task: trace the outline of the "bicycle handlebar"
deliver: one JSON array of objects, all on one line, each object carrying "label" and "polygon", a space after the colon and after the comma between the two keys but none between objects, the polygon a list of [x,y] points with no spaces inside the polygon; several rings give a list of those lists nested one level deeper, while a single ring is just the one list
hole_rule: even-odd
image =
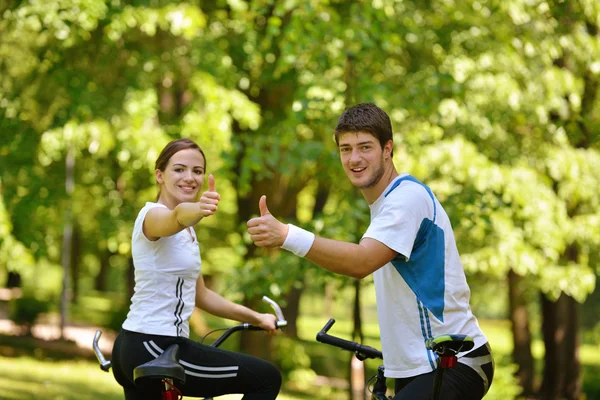
[{"label": "bicycle handlebar", "polygon": [[106,372],[108,372],[111,367],[111,362],[106,360],[103,355],[100,349],[98,344],[101,334],[102,334],[100,330],[97,330],[94,337],[93,342],[93,349],[96,356],[100,364],[101,369]]},{"label": "bicycle handlebar", "polygon": [[[248,323],[244,323],[232,327],[227,329],[221,336],[210,345],[212,347],[219,347],[232,333],[243,330],[250,331],[258,331],[266,329],[256,326],[252,325]],[[276,329],[280,329],[283,330],[287,325],[287,321],[284,319],[282,311],[278,304],[271,299],[265,296],[261,299],[271,305],[275,312],[278,319],[276,322]]]},{"label": "bicycle handlebar", "polygon": [[376,359],[376,358],[383,359],[382,352],[372,347],[364,345],[326,334],[335,322],[335,319],[331,318],[316,336],[316,340],[322,343],[330,345],[349,351],[354,352],[359,359],[363,360],[367,358]]}]

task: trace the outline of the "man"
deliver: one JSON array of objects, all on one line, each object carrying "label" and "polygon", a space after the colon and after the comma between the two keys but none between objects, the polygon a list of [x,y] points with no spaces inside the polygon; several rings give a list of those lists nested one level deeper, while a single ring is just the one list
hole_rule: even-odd
[{"label": "man", "polygon": [[259,201],[260,217],[248,220],[248,232],[256,245],[262,247],[280,246],[330,271],[360,279],[373,273],[374,277],[381,341],[386,377],[395,378],[396,399],[431,399],[436,358],[424,345],[426,339],[443,334],[466,334],[474,339],[475,349],[466,354],[459,354],[459,364],[444,375],[442,398],[462,400],[480,399],[486,394],[493,377],[493,361],[487,340],[471,311],[469,303],[470,292],[459,256],[449,218],[430,189],[409,175],[398,173],[393,163],[393,135],[389,115],[372,103],[362,103],[346,109],[341,116],[335,129],[335,137],[344,171],[353,185],[359,188],[370,206],[371,222],[359,244],[326,239],[290,224],[283,224],[269,213],[265,195]]}]

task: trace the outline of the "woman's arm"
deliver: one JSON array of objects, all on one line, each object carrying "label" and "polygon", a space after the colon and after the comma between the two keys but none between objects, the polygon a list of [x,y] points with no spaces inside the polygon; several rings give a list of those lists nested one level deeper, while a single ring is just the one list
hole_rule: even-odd
[{"label": "woman's arm", "polygon": [[196,291],[196,297],[195,302],[197,307],[213,315],[224,318],[242,322],[246,322],[262,328],[266,330],[271,331],[276,329],[276,318],[273,314],[263,313],[259,313],[248,308],[242,305],[237,304],[230,301],[210,289],[206,288],[202,275],[197,278]]},{"label": "woman's arm", "polygon": [[186,228],[197,224],[202,218],[212,215],[217,211],[220,198],[218,192],[209,190],[203,193],[198,202],[192,202],[180,203],[173,210],[162,207],[156,207],[149,210],[145,217],[143,225],[143,232],[146,237],[151,240],[155,240],[161,237],[173,235]]}]

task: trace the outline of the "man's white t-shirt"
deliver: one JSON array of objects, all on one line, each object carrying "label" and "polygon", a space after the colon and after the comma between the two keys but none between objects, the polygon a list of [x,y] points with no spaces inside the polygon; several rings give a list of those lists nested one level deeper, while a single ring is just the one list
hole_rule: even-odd
[{"label": "man's white t-shirt", "polygon": [[167,207],[162,204],[147,202],[136,218],[132,235],[132,254],[135,271],[135,285],[129,313],[123,325],[125,330],[148,334],[189,337],[189,319],[195,307],[196,282],[201,270],[201,261],[199,245],[193,229],[185,229],[171,236],[162,237],[155,241],[150,241],[141,230],[148,210],[157,207]]},{"label": "man's white t-shirt", "polygon": [[436,355],[425,347],[426,339],[443,334],[466,334],[474,339],[476,348],[488,342],[469,306],[470,292],[459,256],[449,218],[430,189],[409,175],[403,174],[392,181],[378,199],[371,206],[371,223],[363,237],[375,239],[398,253],[397,257],[374,273],[377,307],[386,378],[404,378],[430,372],[436,368]]}]

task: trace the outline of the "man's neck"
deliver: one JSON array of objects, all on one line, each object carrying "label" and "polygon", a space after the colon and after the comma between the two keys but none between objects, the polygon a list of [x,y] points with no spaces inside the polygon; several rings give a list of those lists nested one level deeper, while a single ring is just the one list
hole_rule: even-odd
[{"label": "man's neck", "polygon": [[373,204],[381,195],[388,186],[399,174],[393,165],[392,167],[386,170],[379,181],[373,186],[368,188],[361,189],[362,194],[367,201],[369,205]]}]

